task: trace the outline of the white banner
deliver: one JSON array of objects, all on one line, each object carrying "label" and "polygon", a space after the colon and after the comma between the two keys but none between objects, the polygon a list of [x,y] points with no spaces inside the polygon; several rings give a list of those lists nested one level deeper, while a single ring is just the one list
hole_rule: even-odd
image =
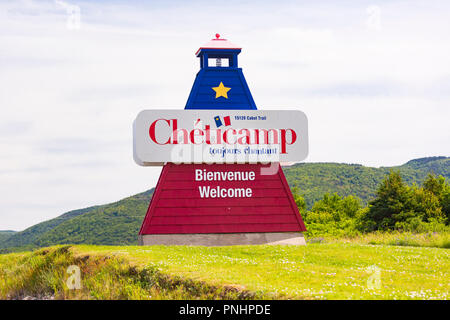
[{"label": "white banner", "polygon": [[139,113],[133,124],[133,134],[134,158],[137,164],[145,166],[162,165],[167,162],[180,163],[245,163],[298,162],[304,160],[308,152],[308,127],[306,115],[302,111],[222,110],[145,110]]}]

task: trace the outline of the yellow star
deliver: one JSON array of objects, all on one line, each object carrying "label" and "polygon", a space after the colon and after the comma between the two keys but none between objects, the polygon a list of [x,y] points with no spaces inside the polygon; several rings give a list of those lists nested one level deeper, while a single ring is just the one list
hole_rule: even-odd
[{"label": "yellow star", "polygon": [[224,97],[224,98],[228,99],[227,92],[232,89],[224,86],[222,82],[221,81],[218,87],[214,87],[212,88],[216,93],[215,99],[216,97],[216,99],[220,97]]}]

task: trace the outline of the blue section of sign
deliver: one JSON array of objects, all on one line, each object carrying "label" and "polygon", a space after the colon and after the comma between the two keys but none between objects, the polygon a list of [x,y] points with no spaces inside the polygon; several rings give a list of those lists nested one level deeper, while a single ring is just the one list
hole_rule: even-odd
[{"label": "blue section of sign", "polygon": [[218,116],[214,117],[214,118],[216,125],[216,127],[219,127],[223,125],[221,120],[219,116]]},{"label": "blue section of sign", "polygon": [[[241,50],[208,49],[200,51],[198,55],[201,60],[201,68],[197,75],[189,96],[185,109],[208,109],[231,110],[256,110],[257,108],[246,81],[241,68],[237,68],[237,56]],[[229,59],[230,63],[228,67],[214,67],[208,65],[208,57]],[[231,89],[227,91],[227,98],[223,96],[216,97],[216,91],[212,89],[218,87],[222,81],[224,87]]]}]

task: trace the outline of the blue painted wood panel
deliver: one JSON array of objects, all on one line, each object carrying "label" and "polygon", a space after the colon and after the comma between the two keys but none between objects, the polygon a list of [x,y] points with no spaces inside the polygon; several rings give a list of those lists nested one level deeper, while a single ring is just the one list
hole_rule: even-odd
[{"label": "blue painted wood panel", "polygon": [[[209,67],[200,69],[197,75],[189,96],[185,109],[219,109],[242,110],[256,110],[257,108],[254,101],[244,76],[241,68],[232,68],[234,67],[220,68]],[[222,97],[216,98],[216,92],[211,88],[218,87],[221,81],[225,87],[231,88],[227,93],[228,98]]]}]

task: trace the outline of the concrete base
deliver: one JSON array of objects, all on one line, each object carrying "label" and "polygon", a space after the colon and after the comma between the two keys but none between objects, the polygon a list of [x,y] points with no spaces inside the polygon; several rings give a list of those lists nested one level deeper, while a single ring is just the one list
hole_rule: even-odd
[{"label": "concrete base", "polygon": [[233,233],[211,234],[157,234],[139,235],[138,241],[139,245],[181,245],[204,246],[219,246],[242,245],[256,245],[260,244],[281,245],[306,245],[306,244],[303,234],[299,232],[281,232],[277,233]]}]

